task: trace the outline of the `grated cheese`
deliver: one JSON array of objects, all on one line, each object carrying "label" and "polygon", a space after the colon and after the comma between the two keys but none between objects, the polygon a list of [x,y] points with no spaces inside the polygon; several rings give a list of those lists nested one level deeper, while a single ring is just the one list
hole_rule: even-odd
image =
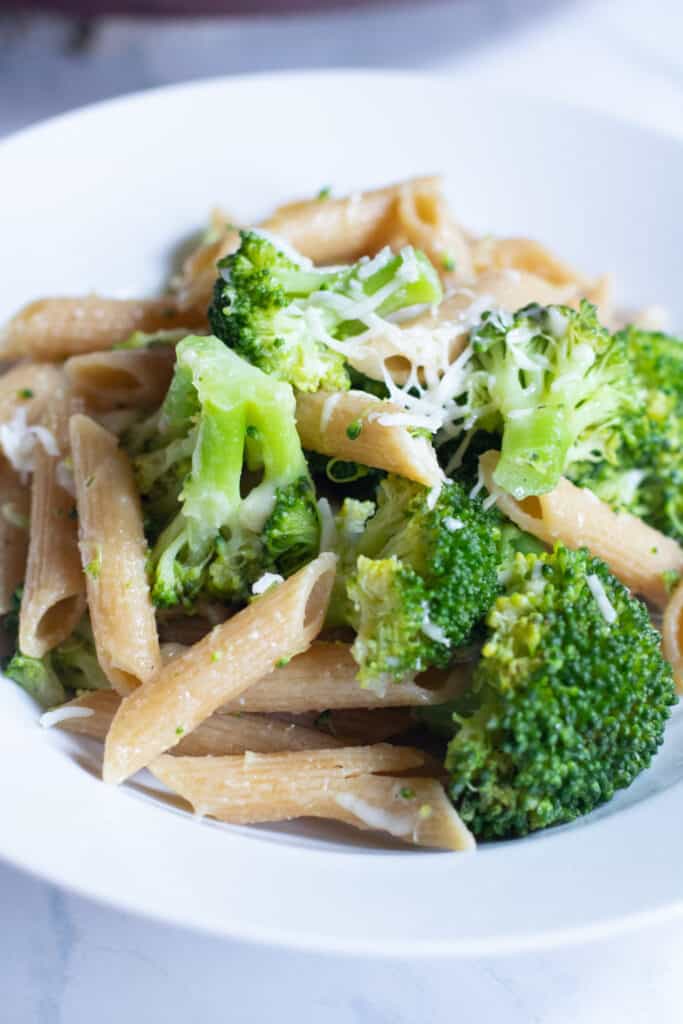
[{"label": "grated cheese", "polygon": [[41,715],[39,722],[42,728],[49,728],[69,719],[86,718],[91,716],[95,713],[93,709],[84,707],[62,707],[47,711]]},{"label": "grated cheese", "polygon": [[334,392],[324,402],[322,408],[320,418],[320,430],[323,435],[328,427],[333,413],[343,394],[342,392]]},{"label": "grated cheese", "polygon": [[48,455],[53,456],[59,455],[59,450],[54,436],[47,428],[37,425],[28,426],[26,408],[18,408],[14,416],[10,421],[0,424],[0,446],[11,465],[20,475],[24,483],[29,475],[33,471],[36,446],[40,444]]},{"label": "grated cheese", "polygon": [[423,603],[423,617],[421,625],[421,630],[427,637],[435,642],[450,648],[451,642],[449,638],[441,627],[431,621],[429,614],[427,602]]},{"label": "grated cheese", "polygon": [[276,573],[265,572],[252,586],[252,595],[260,596],[273,586],[284,582],[284,577]]},{"label": "grated cheese", "polygon": [[605,621],[610,625],[616,621],[617,617],[617,613],[614,607],[609,600],[603,586],[602,582],[596,574],[589,574],[586,579],[589,588]]},{"label": "grated cheese", "polygon": [[317,502],[321,530],[320,537],[320,553],[337,551],[337,530],[333,513],[328,498],[320,498]]},{"label": "grated cheese", "polygon": [[465,527],[463,521],[457,518],[448,516],[444,520],[444,524],[447,530],[451,532],[455,532]]},{"label": "grated cheese", "polygon": [[398,837],[403,837],[413,834],[414,822],[414,814],[395,814],[373,805],[351,793],[340,793],[335,796],[335,802],[368,827],[381,830]]}]

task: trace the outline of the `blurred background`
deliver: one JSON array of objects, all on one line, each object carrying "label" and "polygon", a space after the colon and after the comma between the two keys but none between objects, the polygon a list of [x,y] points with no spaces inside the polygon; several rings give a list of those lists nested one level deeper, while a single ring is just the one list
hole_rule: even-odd
[{"label": "blurred background", "polygon": [[123,93],[198,77],[277,69],[344,67],[413,68],[460,75],[475,84],[494,82],[502,88],[533,91],[644,119],[662,129],[683,128],[683,5],[677,0],[474,0],[186,0],[0,0],[0,135],[74,107]]}]

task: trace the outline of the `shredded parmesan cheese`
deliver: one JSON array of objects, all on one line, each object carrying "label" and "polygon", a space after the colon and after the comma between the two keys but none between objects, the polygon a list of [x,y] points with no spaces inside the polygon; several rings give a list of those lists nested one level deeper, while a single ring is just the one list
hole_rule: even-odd
[{"label": "shredded parmesan cheese", "polygon": [[65,720],[91,717],[94,713],[94,709],[83,707],[62,707],[45,712],[40,718],[40,725],[44,728],[49,728],[56,725]]},{"label": "shredded parmesan cheese", "polygon": [[17,471],[24,483],[33,470],[36,446],[40,443],[48,455],[53,456],[59,455],[59,449],[53,434],[45,427],[37,425],[28,426],[25,408],[18,408],[12,419],[5,423],[0,424],[0,446],[11,465]]},{"label": "shredded parmesan cheese", "polygon": [[412,835],[416,817],[412,814],[394,814],[382,808],[373,806],[366,801],[350,793],[340,793],[335,796],[336,803],[351,814],[369,828],[385,831],[394,836],[401,837]]},{"label": "shredded parmesan cheese", "polygon": [[276,573],[265,572],[252,586],[252,595],[260,596],[273,586],[284,582],[284,577]]},{"label": "shredded parmesan cheese", "polygon": [[435,642],[450,648],[451,642],[443,629],[435,623],[430,620],[427,603],[423,604],[423,617],[421,625],[421,630],[427,637]]},{"label": "shredded parmesan cheese", "polygon": [[586,579],[589,588],[605,621],[610,625],[616,621],[617,617],[617,613],[614,607],[609,600],[603,586],[602,582],[596,574],[589,574]]}]

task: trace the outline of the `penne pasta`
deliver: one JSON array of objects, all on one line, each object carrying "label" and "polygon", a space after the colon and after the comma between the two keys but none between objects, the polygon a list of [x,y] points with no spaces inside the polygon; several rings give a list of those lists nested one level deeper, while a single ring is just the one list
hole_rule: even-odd
[{"label": "penne pasta", "polygon": [[[341,747],[342,741],[329,733],[299,724],[286,722],[260,715],[238,714],[214,714],[201,724],[192,733],[182,736],[172,753],[176,755],[196,756],[241,754],[247,751],[262,753]],[[114,690],[90,692],[71,701],[61,709],[69,714],[55,723],[61,730],[95,739],[104,741],[114,716],[123,699]],[[76,708],[81,712],[77,717],[72,713]]]},{"label": "penne pasta", "polygon": [[83,397],[92,409],[106,411],[123,407],[135,409],[153,409],[161,404],[171,380],[175,358],[174,346],[170,345],[148,349],[95,352],[72,357],[65,362],[64,370],[75,394]]},{"label": "penne pasta", "polygon": [[665,607],[662,625],[663,647],[664,656],[671,665],[673,670],[674,679],[678,693],[683,695],[683,582],[679,582]]},{"label": "penne pasta", "polygon": [[36,360],[53,361],[84,353],[104,350],[124,341],[135,331],[153,332],[164,329],[185,328],[190,332],[207,328],[206,307],[194,308],[182,306],[173,296],[138,300],[114,299],[91,295],[79,298],[45,298],[25,306],[0,331],[0,359],[11,359],[29,357]]},{"label": "penne pasta", "polygon": [[80,621],[86,608],[85,581],[79,551],[72,478],[65,461],[69,454],[68,422],[75,403],[69,388],[62,381],[43,419],[43,424],[51,433],[59,453],[51,456],[40,444],[36,447],[31,489],[31,528],[25,579],[19,619],[19,648],[25,655],[39,658],[66,639]]},{"label": "penne pasta", "polygon": [[363,392],[350,391],[338,393],[299,394],[297,398],[297,426],[303,447],[324,454],[386,470],[430,487],[439,486],[444,477],[431,444],[426,438],[413,436],[405,426],[391,422],[392,416],[403,416],[402,410],[388,402],[377,400]]},{"label": "penne pasta", "polygon": [[4,457],[0,457],[0,614],[4,614],[12,609],[14,594],[24,579],[29,538],[30,491]]},{"label": "penne pasta", "polygon": [[473,849],[475,841],[448,800],[441,785],[433,779],[378,776],[375,772],[402,771],[421,764],[422,753],[410,749],[377,744],[367,747],[341,748],[337,750],[218,758],[181,758],[161,757],[150,765],[151,772],[172,790],[187,800],[198,814],[237,824],[287,820],[305,816],[338,820],[358,828],[385,831],[395,837],[415,844],[461,850]]},{"label": "penne pasta", "polygon": [[80,552],[86,579],[88,604],[98,660],[106,676],[117,691],[126,694],[159,672],[161,661],[155,618],[146,575],[146,550],[139,499],[128,459],[117,446],[116,438],[86,416],[76,415],[69,421],[78,514]]},{"label": "penne pasta", "polygon": [[216,210],[212,212],[209,236],[193,249],[184,261],[180,273],[174,283],[174,288],[181,306],[187,308],[208,308],[211,298],[217,274],[216,265],[218,261],[236,249],[239,244],[239,232],[221,210]]},{"label": "penne pasta", "polygon": [[348,644],[319,642],[312,644],[311,648],[246,688],[240,696],[226,705],[224,710],[263,711],[295,713],[333,709],[356,709],[422,706],[442,703],[455,697],[468,684],[470,672],[467,665],[456,666],[433,688],[410,681],[390,685],[381,693],[369,688],[362,688],[357,679],[358,667],[352,656]]},{"label": "penne pasta", "polygon": [[480,457],[480,466],[484,482],[502,512],[518,526],[550,545],[560,541],[570,548],[586,547],[596,556],[602,559],[621,582],[659,608],[666,607],[668,596],[663,574],[673,571],[683,571],[683,550],[679,544],[630,514],[615,512],[589,490],[577,487],[563,478],[552,492],[518,501],[496,487],[493,476],[499,455],[491,450]]},{"label": "penne pasta", "polygon": [[272,588],[233,618],[217,626],[203,639],[166,665],[162,671],[123,701],[115,717],[106,742],[103,775],[105,782],[119,783],[176,744],[184,733],[190,733],[222,705],[236,698],[253,683],[274,669],[278,661],[306,650],[321,629],[334,579],[336,560],[332,554],[323,554],[280,585]]},{"label": "penne pasta", "polygon": [[39,417],[50,397],[60,383],[60,374],[56,367],[25,362],[18,364],[0,376],[0,423],[11,421],[19,410],[25,412],[27,423],[34,423]]},{"label": "penne pasta", "polygon": [[329,264],[351,262],[365,255],[373,255],[389,243],[392,233],[396,231],[396,208],[399,201],[413,191],[423,195],[440,191],[439,178],[421,178],[370,191],[357,193],[345,198],[318,198],[294,202],[280,207],[262,224],[262,228],[284,238],[300,252],[318,264]]}]

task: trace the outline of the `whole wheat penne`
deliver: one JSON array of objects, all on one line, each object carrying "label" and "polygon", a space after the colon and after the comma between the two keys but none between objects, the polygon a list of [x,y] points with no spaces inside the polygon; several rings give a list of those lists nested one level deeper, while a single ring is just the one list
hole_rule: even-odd
[{"label": "whole wheat penne", "polygon": [[665,607],[662,625],[663,647],[664,656],[672,666],[675,684],[678,692],[683,694],[683,582],[680,582],[674,591]]},{"label": "whole wheat penne", "polygon": [[208,307],[217,275],[216,263],[239,246],[239,233],[229,218],[221,210],[213,210],[211,218],[211,226],[210,237],[192,250],[183,263],[181,271],[174,283],[180,306],[199,309]]},{"label": "whole wheat penne", "polygon": [[95,352],[72,357],[66,361],[64,368],[75,394],[82,396],[91,408],[104,411],[122,407],[140,409],[155,408],[162,402],[171,380],[176,353],[172,345],[148,349]]},{"label": "whole wheat penne", "polygon": [[0,614],[4,614],[11,609],[13,595],[24,579],[29,538],[29,524],[30,492],[17,473],[4,458],[0,456]]},{"label": "whole wheat penne", "polygon": [[473,839],[446,798],[442,788],[435,780],[419,778],[392,778],[371,773],[404,770],[419,761],[420,752],[378,744],[371,746],[324,751],[217,758],[179,758],[161,757],[149,766],[153,774],[192,805],[196,813],[239,824],[285,820],[305,816],[339,820],[359,828],[381,830],[409,842],[467,850],[474,846]]},{"label": "whole wheat penne", "polygon": [[[172,753],[176,755],[198,756],[239,754],[249,751],[267,753],[279,751],[335,748],[343,745],[342,740],[325,731],[260,715],[244,714],[214,714],[189,734],[182,736]],[[60,711],[72,712],[69,717],[60,718],[55,724],[63,730],[103,741],[122,699],[116,692],[107,690],[88,693],[69,702]],[[72,716],[75,708],[81,712],[80,717]]]},{"label": "whole wheat penne", "polygon": [[329,710],[316,717],[313,724],[320,727],[339,740],[370,744],[384,742],[407,731],[416,725],[410,708],[376,708],[374,709],[345,709]]},{"label": "whole wheat penne", "polygon": [[164,329],[187,328],[188,334],[197,329],[206,329],[206,308],[195,309],[181,305],[174,297],[142,299],[114,299],[91,295],[78,298],[43,298],[24,307],[0,330],[0,359],[27,357],[38,360],[53,361],[79,354],[106,349],[125,340],[135,331],[153,332]]},{"label": "whole wheat penne", "polygon": [[396,208],[400,197],[410,190],[416,190],[423,194],[429,191],[439,191],[440,179],[426,177],[370,191],[356,193],[344,198],[329,198],[298,201],[281,206],[262,224],[263,229],[286,238],[299,252],[319,264],[352,262],[364,255],[373,255],[386,245],[396,225]]},{"label": "whole wheat penne", "polygon": [[628,513],[616,513],[589,490],[577,487],[563,477],[552,492],[518,501],[496,487],[493,475],[500,453],[487,451],[480,459],[482,477],[501,511],[517,525],[549,545],[560,541],[570,548],[586,547],[596,556],[602,559],[621,582],[659,608],[664,608],[669,600],[663,574],[672,571],[683,571],[683,550],[678,543]]},{"label": "whole wheat penne", "polygon": [[432,688],[408,681],[391,685],[381,694],[369,688],[362,688],[357,679],[358,667],[347,644],[318,642],[283,666],[277,668],[266,677],[254,682],[226,706],[224,710],[264,711],[292,713],[347,708],[405,707],[438,704],[453,698],[468,684],[470,672],[467,666],[456,666],[444,678],[441,684]]},{"label": "whole wheat penne", "polygon": [[430,487],[438,486],[444,478],[431,444],[426,438],[413,436],[406,427],[384,421],[403,411],[389,402],[374,399],[362,391],[302,394],[297,397],[297,426],[303,447],[314,451],[386,470]]},{"label": "whole wheat penne", "polygon": [[76,414],[69,422],[79,524],[79,540],[82,563],[86,576],[88,604],[98,660],[111,685],[121,693],[127,693],[156,674],[162,667],[155,618],[146,575],[146,547],[139,499],[128,459],[118,447],[116,438],[86,416]]},{"label": "whole wheat penne", "polygon": [[321,629],[334,580],[336,560],[332,554],[323,554],[280,585],[271,589],[231,619],[217,626],[203,639],[166,665],[160,673],[123,701],[114,719],[106,742],[103,775],[105,782],[119,783],[176,744],[184,733],[190,733],[222,705],[235,698],[253,683],[274,669],[280,659],[294,655],[306,649]]},{"label": "whole wheat penne", "polygon": [[31,489],[31,525],[26,573],[19,620],[19,647],[24,654],[39,658],[67,638],[81,619],[86,607],[85,581],[79,552],[72,479],[65,461],[70,452],[68,425],[74,402],[70,389],[62,381],[41,421],[55,439],[59,454],[51,455],[41,446],[36,447]]},{"label": "whole wheat penne", "polygon": [[0,423],[10,421],[20,409],[24,411],[27,423],[34,423],[40,415],[51,395],[59,385],[61,376],[56,367],[46,365],[24,362],[15,366],[0,376]]},{"label": "whole wheat penne", "polygon": [[468,237],[453,217],[441,188],[439,179],[423,179],[406,183],[398,189],[398,195],[392,211],[393,215],[387,221],[385,237],[380,240],[393,249],[399,249],[405,245],[410,245],[423,251],[437,269],[444,280],[451,288],[456,282],[472,280],[473,268]]}]

